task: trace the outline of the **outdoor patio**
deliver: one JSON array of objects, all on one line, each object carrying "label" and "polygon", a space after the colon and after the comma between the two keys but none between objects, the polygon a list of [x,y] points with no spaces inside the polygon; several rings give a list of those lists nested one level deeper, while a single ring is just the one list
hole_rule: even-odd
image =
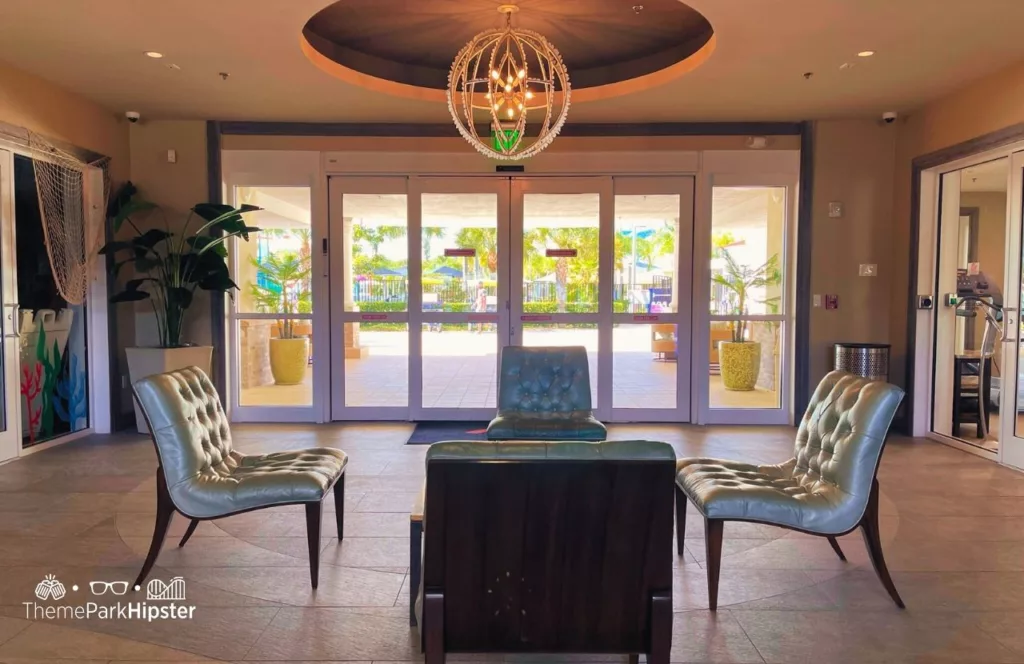
[{"label": "outdoor patio", "polygon": [[[465,330],[423,330],[423,405],[427,408],[497,408],[497,334],[493,328],[480,332],[467,326]],[[616,326],[613,338],[613,408],[674,408],[676,397],[676,362],[661,359],[651,351],[650,327],[646,325]],[[345,396],[347,406],[360,407],[402,406],[408,403],[408,331],[370,331],[365,324],[359,335],[359,344],[368,351],[364,358],[345,360],[346,379]],[[597,329],[526,329],[523,338],[527,346],[557,346],[580,345],[587,347],[590,361],[592,399],[597,400]],[[303,384],[292,386],[269,385],[243,390],[239,402],[246,406],[291,406],[312,404],[312,373],[310,369]],[[710,375],[711,404],[713,408],[771,408],[779,406],[777,392],[758,389],[748,392],[725,391],[719,375]]]}]

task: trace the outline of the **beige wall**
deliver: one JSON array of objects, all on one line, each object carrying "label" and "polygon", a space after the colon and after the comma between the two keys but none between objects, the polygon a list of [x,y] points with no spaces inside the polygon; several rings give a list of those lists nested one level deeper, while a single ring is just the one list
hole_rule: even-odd
[{"label": "beige wall", "polygon": [[[110,174],[115,186],[129,178],[130,171],[129,124],[110,111],[84,98],[62,89],[45,80],[0,63],[0,122],[17,127],[29,129],[45,136],[111,157]],[[135,326],[130,305],[121,305],[115,309],[117,333],[120,347],[131,342],[135,334]],[[119,385],[120,375],[128,373],[123,351],[116,349],[118,364],[117,375],[110,378]],[[121,390],[121,410],[131,410],[130,390]]]},{"label": "beige wall", "polygon": [[129,146],[128,123],[119,119],[115,114],[84,98],[64,90],[47,81],[0,63],[0,122],[32,130],[38,133],[111,157],[111,173],[115,181],[125,181],[129,172]]},{"label": "beige wall", "polygon": [[[832,366],[832,344],[840,341],[881,343],[889,340],[889,292],[895,267],[889,241],[892,226],[893,160],[897,129],[872,120],[817,121],[814,133],[814,186],[812,208],[812,242],[811,293],[797,296],[809,299],[815,294],[838,294],[839,309],[812,308],[810,319],[810,385],[815,385]],[[862,262],[878,264],[878,277],[859,277],[859,266]],[[841,219],[828,217],[830,202],[841,202],[845,208]]]},{"label": "beige wall", "polygon": [[[191,206],[208,200],[206,137],[206,123],[202,121],[157,121],[145,121],[131,126],[131,179],[138,188],[142,197],[161,206],[173,233],[181,229]],[[208,294],[200,290],[187,316],[183,341],[204,345],[212,344]],[[131,343],[141,345],[155,345],[157,341],[150,308],[146,302],[135,306],[137,321],[137,335]],[[170,163],[167,158],[168,150],[176,150],[176,163]],[[163,223],[159,219],[149,218],[147,224]]]},{"label": "beige wall", "polygon": [[906,338],[909,282],[909,258],[916,249],[916,238],[911,238],[910,199],[911,195],[912,159],[1024,121],[1024,62],[981,79],[925,106],[899,122],[896,152],[893,222],[891,234],[892,255],[899,258],[892,275],[889,324],[893,353],[892,377],[900,386],[904,383],[907,360]]}]

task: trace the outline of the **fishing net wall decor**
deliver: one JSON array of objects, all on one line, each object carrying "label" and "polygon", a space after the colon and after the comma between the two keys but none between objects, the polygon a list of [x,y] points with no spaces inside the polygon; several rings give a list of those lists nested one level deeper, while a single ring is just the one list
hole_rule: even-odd
[{"label": "fishing net wall decor", "polygon": [[[33,132],[29,132],[28,141],[33,162],[45,243],[57,289],[63,298],[70,304],[81,304],[85,301],[94,265],[99,258],[97,251],[104,241],[102,223],[92,223],[93,219],[102,220],[105,215],[110,184],[108,171],[109,157],[92,163],[87,163]],[[90,167],[100,169],[103,179],[102,192],[99,200],[94,200],[87,194]]]}]

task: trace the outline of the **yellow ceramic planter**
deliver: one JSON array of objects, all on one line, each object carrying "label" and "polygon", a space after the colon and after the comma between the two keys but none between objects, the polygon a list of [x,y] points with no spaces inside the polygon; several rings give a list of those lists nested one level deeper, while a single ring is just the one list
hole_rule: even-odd
[{"label": "yellow ceramic planter", "polygon": [[295,385],[301,383],[304,379],[308,362],[309,352],[309,339],[304,337],[288,339],[272,338],[269,342],[269,350],[271,371],[277,385]]},{"label": "yellow ceramic planter", "polygon": [[759,375],[761,352],[761,344],[757,342],[731,342],[721,341],[719,347],[719,360],[722,379],[725,389],[735,391],[749,391],[754,389]]}]

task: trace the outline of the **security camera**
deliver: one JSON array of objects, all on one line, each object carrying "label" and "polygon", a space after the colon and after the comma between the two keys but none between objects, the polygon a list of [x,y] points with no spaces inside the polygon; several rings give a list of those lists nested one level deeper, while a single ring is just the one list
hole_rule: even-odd
[{"label": "security camera", "polygon": [[895,122],[898,116],[898,113],[894,111],[890,111],[882,113],[882,120],[887,124],[891,124]]},{"label": "security camera", "polygon": [[126,111],[125,116],[128,121],[133,124],[138,123],[141,118],[141,113],[134,111]]}]

